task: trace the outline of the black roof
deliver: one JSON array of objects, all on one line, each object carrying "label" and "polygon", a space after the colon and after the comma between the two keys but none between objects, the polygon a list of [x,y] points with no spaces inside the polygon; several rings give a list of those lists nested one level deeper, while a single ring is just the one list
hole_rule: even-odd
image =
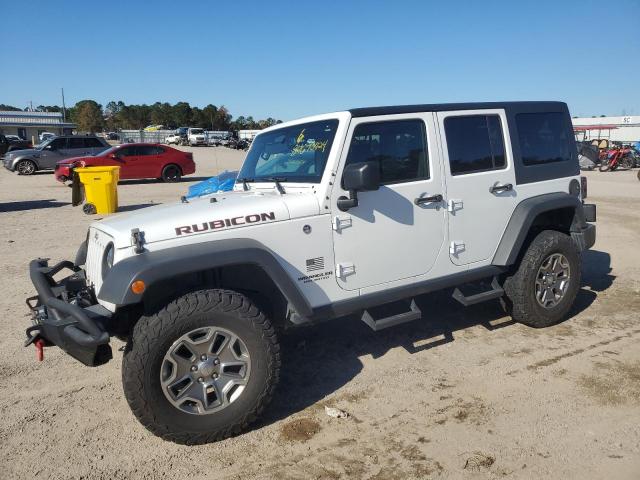
[{"label": "black roof", "polygon": [[349,111],[353,117],[360,117],[384,115],[425,112],[489,109],[500,109],[521,111],[525,110],[542,111],[568,111],[567,105],[563,102],[551,101],[517,101],[515,102],[488,102],[466,103],[423,104],[413,105],[387,106],[358,108],[350,109]]}]

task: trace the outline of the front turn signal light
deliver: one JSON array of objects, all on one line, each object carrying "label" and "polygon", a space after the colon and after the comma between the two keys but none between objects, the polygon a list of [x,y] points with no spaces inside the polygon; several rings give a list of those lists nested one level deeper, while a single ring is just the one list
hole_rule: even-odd
[{"label": "front turn signal light", "polygon": [[143,293],[146,287],[145,283],[141,280],[135,280],[131,285],[131,290],[134,294],[138,294],[138,295]]}]

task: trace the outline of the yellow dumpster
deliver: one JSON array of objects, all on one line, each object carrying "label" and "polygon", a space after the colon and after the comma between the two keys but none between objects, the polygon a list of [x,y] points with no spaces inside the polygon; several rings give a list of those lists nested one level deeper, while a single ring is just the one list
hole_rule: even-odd
[{"label": "yellow dumpster", "polygon": [[75,168],[74,170],[78,175],[80,182],[84,188],[85,203],[82,207],[85,214],[107,214],[116,212],[118,207],[117,188],[119,177],[119,166],[101,166],[99,167],[93,167]]}]

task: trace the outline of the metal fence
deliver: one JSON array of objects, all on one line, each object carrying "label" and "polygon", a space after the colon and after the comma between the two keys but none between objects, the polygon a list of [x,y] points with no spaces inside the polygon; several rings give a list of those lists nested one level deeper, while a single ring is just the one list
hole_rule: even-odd
[{"label": "metal fence", "polygon": [[175,132],[175,130],[161,130],[155,131],[131,130],[123,130],[119,132],[121,143],[164,143],[166,137]]}]

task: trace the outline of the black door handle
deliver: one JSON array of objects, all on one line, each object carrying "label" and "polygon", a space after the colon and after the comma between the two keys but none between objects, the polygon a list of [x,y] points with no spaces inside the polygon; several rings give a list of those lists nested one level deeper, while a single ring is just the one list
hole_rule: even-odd
[{"label": "black door handle", "polygon": [[489,190],[490,192],[491,193],[496,193],[509,191],[513,190],[513,185],[510,183],[506,184],[501,185],[499,184],[491,186]]},{"label": "black door handle", "polygon": [[436,195],[424,197],[419,197],[414,200],[414,204],[417,205],[421,205],[426,203],[441,202],[442,202],[443,198],[444,197],[440,194],[436,194]]}]

